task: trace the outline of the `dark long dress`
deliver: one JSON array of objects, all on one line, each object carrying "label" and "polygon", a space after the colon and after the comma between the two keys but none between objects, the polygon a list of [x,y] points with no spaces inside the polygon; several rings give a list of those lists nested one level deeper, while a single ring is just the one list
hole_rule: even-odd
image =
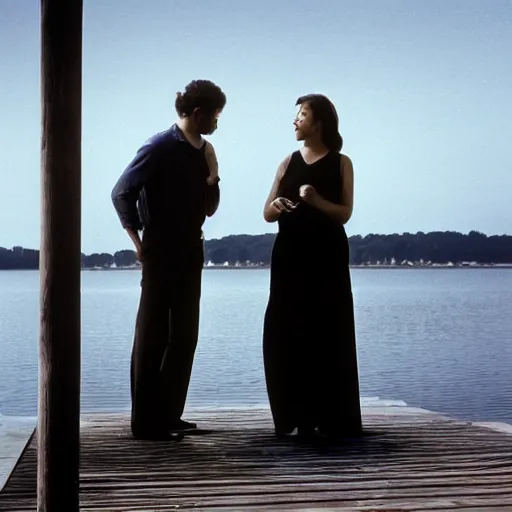
[{"label": "dark long dress", "polygon": [[279,220],[279,231],[272,251],[270,295],[265,315],[263,341],[264,363],[267,389],[276,432],[280,435],[290,433],[297,427],[311,430],[315,428],[332,435],[353,435],[361,432],[361,419],[352,291],[349,267],[349,246],[344,227],[317,209],[301,201],[299,197],[299,188],[306,183],[312,185],[322,197],[334,203],[341,203],[340,153],[332,152],[311,165],[306,164],[299,150],[293,154],[280,184],[278,195],[300,203],[295,211],[282,214]]}]

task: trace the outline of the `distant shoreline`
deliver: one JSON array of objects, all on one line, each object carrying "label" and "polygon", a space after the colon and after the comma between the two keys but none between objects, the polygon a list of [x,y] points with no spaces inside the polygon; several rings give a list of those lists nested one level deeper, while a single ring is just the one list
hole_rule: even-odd
[{"label": "distant shoreline", "polygon": [[[404,270],[438,270],[485,269],[512,269],[512,263],[510,264],[495,264],[467,265],[431,265],[427,266],[391,265],[350,265],[350,269],[368,269]],[[251,266],[219,265],[203,266],[203,270],[269,270],[271,265]],[[84,271],[109,271],[132,270],[141,270],[141,267],[123,267],[101,268],[83,268]]]},{"label": "distant shoreline", "polygon": [[[351,265],[348,267],[352,270],[435,270],[475,270],[479,269],[492,270],[512,270],[512,263],[510,264],[496,264],[464,265],[418,265],[414,266],[408,265]],[[251,266],[219,265],[211,265],[209,266],[204,266],[202,270],[269,270],[271,265]],[[140,266],[131,267],[120,267],[98,268],[85,267],[80,270],[90,272],[99,271],[103,272],[108,271],[142,271]],[[14,269],[0,269],[0,272],[23,271],[38,271],[38,269]]]},{"label": "distant shoreline", "polygon": [[[476,269],[499,268],[503,269],[512,268],[512,235],[487,235],[473,230],[466,234],[451,231],[426,233],[381,234],[355,235],[348,238],[350,253],[351,269],[357,269],[442,268],[471,268]],[[276,237],[275,232],[257,235],[231,235],[216,239],[203,240],[205,269],[268,269]],[[112,254],[107,252],[81,253],[81,268],[91,270],[115,267],[126,269],[139,266],[133,249],[122,249]],[[0,269],[38,269],[40,256],[39,251],[16,246],[11,249],[0,248]]]}]

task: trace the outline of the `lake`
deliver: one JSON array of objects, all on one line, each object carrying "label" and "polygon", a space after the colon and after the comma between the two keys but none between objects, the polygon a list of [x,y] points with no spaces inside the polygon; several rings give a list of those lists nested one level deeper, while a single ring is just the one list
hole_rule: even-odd
[{"label": "lake", "polygon": [[[361,391],[363,402],[378,397],[442,412],[462,419],[512,422],[512,269],[353,269],[352,274],[355,304]],[[269,286],[269,271],[264,269],[240,270],[219,269],[204,271],[200,335],[187,406],[246,407],[268,404],[264,382],[261,342],[263,318]],[[82,272],[82,412],[130,410],[129,365],[134,324],[140,291],[140,272],[132,270]],[[39,273],[31,271],[1,271],[0,279],[0,415],[35,416],[37,412],[39,289]]]}]

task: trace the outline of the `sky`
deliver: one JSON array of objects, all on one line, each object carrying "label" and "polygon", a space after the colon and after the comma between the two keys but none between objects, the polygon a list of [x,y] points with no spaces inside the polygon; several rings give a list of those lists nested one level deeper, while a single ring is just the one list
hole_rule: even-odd
[{"label": "sky", "polygon": [[[231,234],[276,232],[277,225],[264,223],[262,210],[279,162],[298,148],[292,125],[297,97],[312,92],[327,94],[337,107],[345,152],[353,160],[355,177],[354,214],[346,227],[348,234],[393,233],[442,230],[479,231],[489,234],[512,234],[512,48],[512,0],[293,0],[214,0],[84,0],[83,87],[82,248],[84,252],[112,252],[132,246],[111,204],[110,193],[119,176],[146,138],[171,126],[175,120],[174,97],[191,79],[206,78],[215,81],[227,94],[227,105],[219,121],[219,129],[210,139],[218,155],[223,196],[218,213],[204,224],[206,238],[217,238]],[[40,235],[40,2],[35,0],[0,0],[0,173],[2,188],[0,246],[39,247]]]}]

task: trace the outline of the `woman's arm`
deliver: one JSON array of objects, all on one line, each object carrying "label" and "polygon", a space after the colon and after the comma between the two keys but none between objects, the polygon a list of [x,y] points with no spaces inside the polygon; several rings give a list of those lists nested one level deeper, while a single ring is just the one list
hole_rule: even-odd
[{"label": "woman's arm", "polygon": [[290,155],[284,159],[278,167],[271,190],[264,205],[263,215],[265,220],[270,223],[277,221],[283,211],[292,211],[295,206],[292,202],[284,198],[277,197],[281,180],[285,173],[291,159],[291,155]]},{"label": "woman's arm", "polygon": [[353,199],[354,183],[353,164],[348,156],[342,154],[340,170],[342,186],[341,195],[341,204],[334,203],[325,199],[312,187],[308,185],[301,187],[300,194],[304,201],[317,208],[335,220],[345,224],[350,220],[353,212]]}]

